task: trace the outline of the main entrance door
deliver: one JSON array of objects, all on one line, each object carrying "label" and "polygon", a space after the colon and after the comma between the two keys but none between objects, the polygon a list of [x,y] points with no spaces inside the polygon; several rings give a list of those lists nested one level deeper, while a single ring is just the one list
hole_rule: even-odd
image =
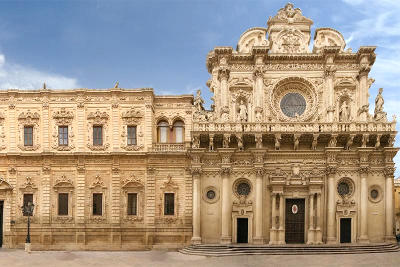
[{"label": "main entrance door", "polygon": [[285,239],[286,243],[304,243],[304,238],[305,216],[305,199],[286,199],[286,206],[285,229]]},{"label": "main entrance door", "polygon": [[340,221],[340,243],[351,243],[351,218],[341,218]]},{"label": "main entrance door", "polygon": [[248,218],[237,218],[237,243],[248,243]]},{"label": "main entrance door", "polygon": [[0,201],[0,248],[2,247],[3,235],[3,206],[4,202],[2,201]]}]

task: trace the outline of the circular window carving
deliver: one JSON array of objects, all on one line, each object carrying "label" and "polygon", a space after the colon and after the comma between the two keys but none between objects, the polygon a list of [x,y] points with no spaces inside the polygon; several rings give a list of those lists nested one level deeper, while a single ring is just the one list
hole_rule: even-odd
[{"label": "circular window carving", "polygon": [[206,194],[207,198],[211,200],[213,200],[215,198],[216,194],[214,190],[208,190]]},{"label": "circular window carving", "polygon": [[319,98],[316,87],[308,80],[300,77],[289,77],[281,80],[275,84],[269,94],[269,103],[271,110],[271,115],[275,116],[280,121],[308,121],[316,117],[318,108]]},{"label": "circular window carving", "polygon": [[251,193],[252,189],[252,187],[250,181],[244,178],[236,180],[233,186],[233,191],[238,198],[245,197],[246,197]]},{"label": "circular window carving", "polygon": [[304,98],[301,94],[297,93],[288,93],[281,99],[280,103],[280,107],[283,113],[287,116],[293,118],[300,116],[305,112],[306,108],[306,102]]},{"label": "circular window carving", "polygon": [[212,186],[209,186],[205,188],[203,192],[203,200],[210,204],[215,203],[219,200],[219,191],[216,187]]},{"label": "circular window carving", "polygon": [[344,197],[348,198],[349,197],[353,194],[354,190],[354,185],[353,181],[349,178],[341,178],[338,183],[337,186],[337,192],[340,196],[344,198]]},{"label": "circular window carving", "polygon": [[374,185],[369,188],[369,200],[374,203],[377,203],[381,201],[383,195],[382,190],[378,185]]},{"label": "circular window carving", "polygon": [[237,191],[238,195],[241,195],[248,196],[250,192],[250,186],[249,184],[245,182],[241,182],[237,187]]}]

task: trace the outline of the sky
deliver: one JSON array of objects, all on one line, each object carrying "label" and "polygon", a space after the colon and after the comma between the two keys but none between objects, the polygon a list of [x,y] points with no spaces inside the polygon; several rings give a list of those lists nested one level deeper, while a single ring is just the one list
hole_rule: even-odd
[{"label": "sky", "polygon": [[[274,16],[288,1],[276,0],[92,0],[0,0],[0,89],[16,88],[21,89],[39,89],[45,81],[48,88],[55,89],[86,88],[111,88],[118,80],[121,88],[138,88],[149,87],[154,88],[156,94],[192,94],[198,89],[202,89],[202,94],[209,105],[210,92],[205,84],[210,76],[205,67],[206,54],[216,46],[231,46],[235,48],[240,35],[250,27],[265,27],[269,16]],[[370,90],[370,114],[374,109],[374,100],[379,87],[384,87],[385,108],[390,120],[395,113],[400,120],[400,96],[398,92],[400,79],[400,0],[332,0],[328,1],[314,0],[292,1],[296,8],[300,8],[305,16],[313,19],[312,34],[316,28],[327,27],[336,29],[342,33],[349,47],[355,52],[362,45],[377,45],[377,59],[369,75],[376,80]],[[396,146],[400,146],[400,138],[396,138]],[[396,159],[396,165],[400,164],[400,154]],[[395,175],[400,176],[399,167]]]}]

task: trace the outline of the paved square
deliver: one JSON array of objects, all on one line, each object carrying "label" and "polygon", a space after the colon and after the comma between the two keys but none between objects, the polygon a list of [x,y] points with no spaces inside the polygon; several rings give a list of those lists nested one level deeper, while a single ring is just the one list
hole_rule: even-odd
[{"label": "paved square", "polygon": [[21,250],[0,249],[0,267],[18,267],[27,266],[34,267],[38,266],[43,267],[50,266],[54,267],[97,266],[95,267],[110,266],[114,267],[121,266],[137,267],[146,266],[196,267],[199,266],[203,267],[208,266],[216,267],[221,266],[225,267],[240,266],[294,266],[298,267],[305,266],[388,266],[400,266],[400,252],[392,253],[332,255],[297,255],[250,256],[213,257],[195,256],[184,255],[178,252],[158,251],[137,251],[133,252],[129,251],[121,252],[85,251],[36,251],[28,254]]}]

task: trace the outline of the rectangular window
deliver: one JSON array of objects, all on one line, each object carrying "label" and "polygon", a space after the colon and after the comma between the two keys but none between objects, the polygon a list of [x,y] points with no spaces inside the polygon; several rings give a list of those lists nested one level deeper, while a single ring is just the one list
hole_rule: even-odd
[{"label": "rectangular window", "polygon": [[23,203],[24,209],[23,216],[28,216],[28,214],[25,210],[25,208],[28,204],[29,202],[33,204],[33,194],[24,194],[23,197]]},{"label": "rectangular window", "polygon": [[102,146],[103,144],[103,132],[102,134],[103,127],[101,126],[93,126],[93,145],[96,146]]},{"label": "rectangular window", "polygon": [[68,126],[60,126],[58,127],[59,137],[59,146],[68,146]]},{"label": "rectangular window", "polygon": [[58,196],[58,215],[63,216],[68,215],[68,193],[59,193]]},{"label": "rectangular window", "polygon": [[24,146],[33,146],[33,127],[31,126],[25,126],[24,129]]},{"label": "rectangular window", "polygon": [[102,214],[102,202],[103,198],[102,197],[102,193],[94,193],[93,196],[93,215],[96,215],[101,216]]},{"label": "rectangular window", "polygon": [[128,209],[127,214],[130,215],[137,215],[137,193],[128,193]]},{"label": "rectangular window", "polygon": [[164,215],[174,215],[174,193],[165,193],[164,196]]},{"label": "rectangular window", "polygon": [[128,126],[127,129],[127,145],[135,145],[137,144],[136,135],[136,126]]}]

